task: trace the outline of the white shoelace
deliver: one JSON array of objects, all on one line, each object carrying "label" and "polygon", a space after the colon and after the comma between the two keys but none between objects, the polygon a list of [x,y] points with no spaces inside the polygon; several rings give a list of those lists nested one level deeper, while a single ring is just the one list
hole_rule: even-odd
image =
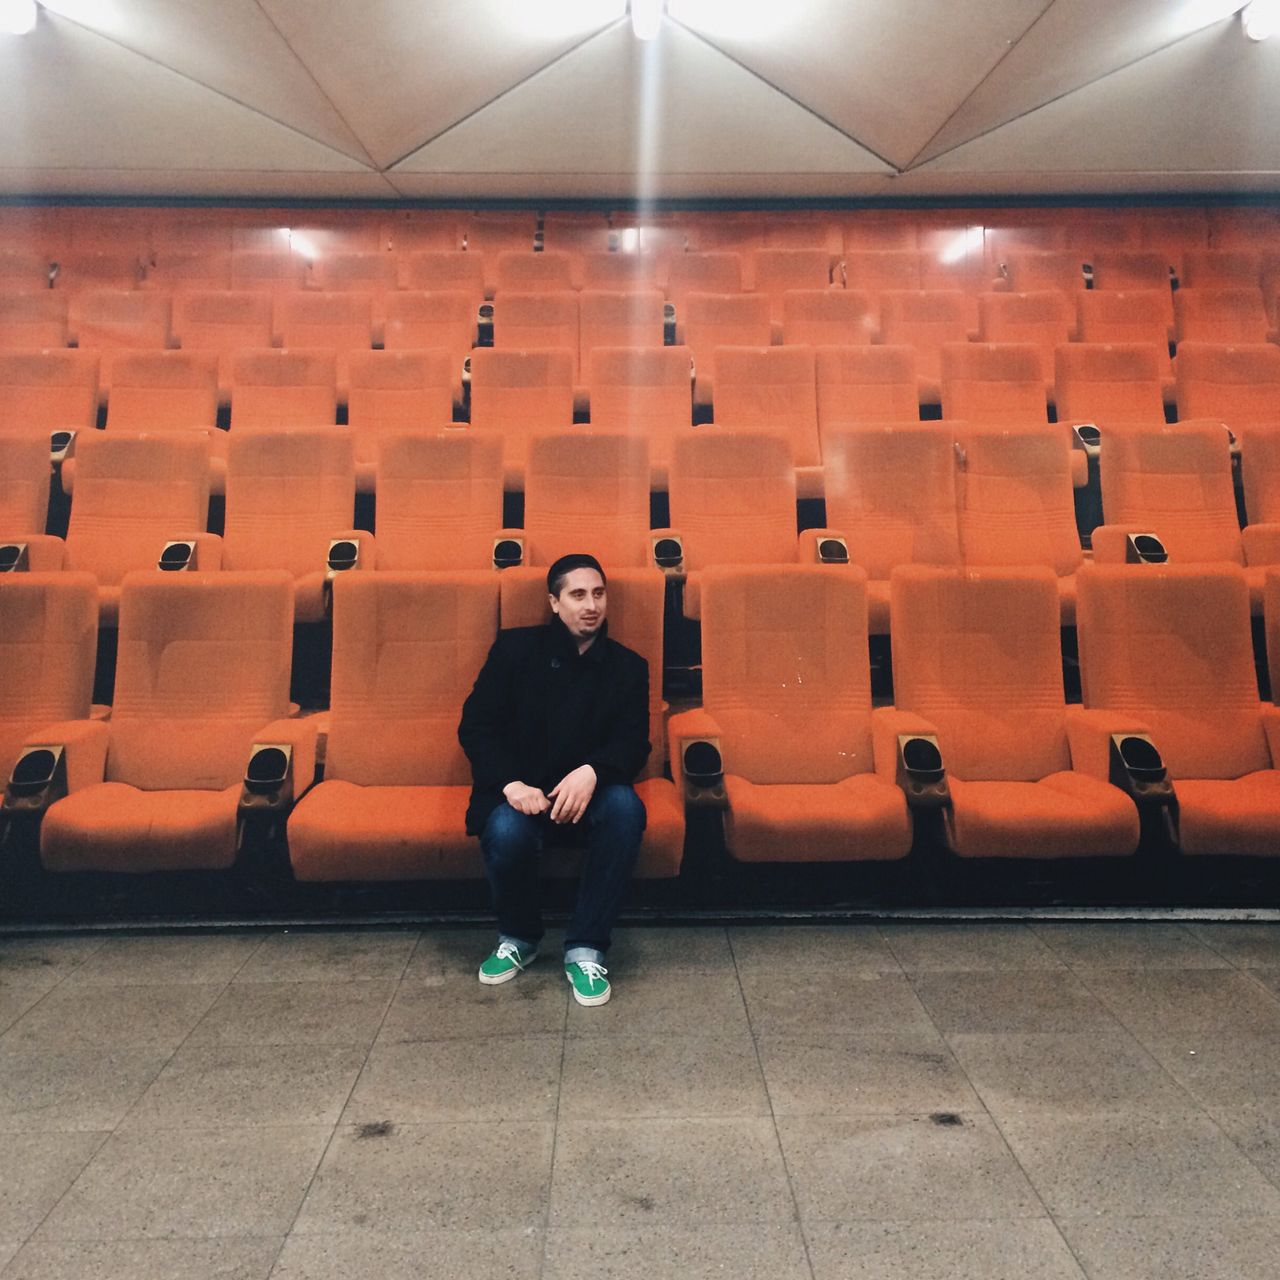
[{"label": "white shoelace", "polygon": [[591,983],[602,982],[604,977],[608,971],[603,965],[590,961],[579,961],[579,966]]},{"label": "white shoelace", "polygon": [[505,940],[498,945],[496,955],[499,960],[511,959],[519,967],[523,967],[520,951],[516,944]]}]

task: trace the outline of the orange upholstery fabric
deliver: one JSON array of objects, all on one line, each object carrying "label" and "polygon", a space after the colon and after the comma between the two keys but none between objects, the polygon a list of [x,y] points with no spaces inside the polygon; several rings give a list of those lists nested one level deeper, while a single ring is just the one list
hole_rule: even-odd
[{"label": "orange upholstery fabric", "polygon": [[1094,290],[1079,294],[1077,298],[1079,339],[1087,343],[1122,344],[1143,343],[1160,350],[1161,378],[1172,383],[1172,365],[1168,352],[1169,316],[1163,291],[1152,290],[1127,290],[1111,291]]},{"label": "orange upholstery fabric", "polygon": [[22,350],[64,347],[68,339],[68,301],[66,295],[53,291],[44,290],[36,292],[0,292],[0,349],[13,349]]},{"label": "orange upholstery fabric", "polygon": [[574,286],[571,254],[551,249],[537,254],[527,250],[506,250],[498,253],[495,260],[495,282],[497,291],[544,292],[571,290]]},{"label": "orange upholstery fabric", "polygon": [[881,296],[880,339],[886,345],[909,346],[915,348],[918,395],[921,404],[937,403],[940,395],[941,351],[944,344],[967,342],[969,326],[966,302],[960,291],[886,291]]},{"label": "orange upholstery fabric", "polygon": [[1222,422],[1233,428],[1280,421],[1280,347],[1267,343],[1240,346],[1187,343],[1179,347],[1177,366],[1177,397],[1179,417],[1184,420],[1202,418]]},{"label": "orange upholstery fabric", "polygon": [[1242,429],[1239,435],[1241,446],[1241,475],[1249,524],[1280,523],[1280,419],[1264,425],[1252,425]]},{"label": "orange upholstery fabric", "polygon": [[1010,289],[1019,292],[1057,291],[1074,309],[1076,293],[1084,291],[1085,285],[1080,252],[1067,250],[1020,250],[1010,252],[1003,260]]},{"label": "orange upholstery fabric", "polygon": [[1159,346],[1139,343],[1114,344],[1096,343],[1075,343],[1058,347],[1056,355],[1056,403],[1059,422],[1091,422],[1103,430],[1135,424],[1158,425],[1163,423],[1162,369],[1168,358]]},{"label": "orange upholstery fabric", "polygon": [[74,296],[70,309],[71,325],[81,348],[106,352],[121,350],[164,349],[171,343],[172,302],[167,294],[127,290],[92,290]]},{"label": "orange upholstery fabric", "polygon": [[406,290],[440,292],[463,292],[471,299],[473,313],[484,298],[486,288],[483,253],[474,251],[427,251],[407,254],[401,261],[401,286]]},{"label": "orange upholstery fabric", "polygon": [[1222,344],[1244,345],[1266,343],[1270,332],[1270,325],[1260,289],[1255,286],[1241,288],[1216,288],[1180,289],[1174,296],[1176,337],[1179,344],[1189,341]]},{"label": "orange upholstery fabric", "polygon": [[678,319],[690,294],[738,294],[743,288],[741,255],[731,252],[691,252],[671,257],[666,278],[666,298],[676,304]]},{"label": "orange upholstery fabric", "polygon": [[385,347],[389,350],[424,350],[438,348],[447,352],[450,358],[452,392],[455,399],[460,398],[463,363],[470,354],[476,336],[477,312],[474,298],[464,291],[418,292],[393,293],[386,299]]},{"label": "orange upholstery fabric", "polygon": [[576,292],[566,289],[560,292],[520,292],[505,289],[494,301],[493,347],[502,350],[560,350],[568,352],[572,357],[574,379],[578,378],[579,358],[579,301]]},{"label": "orange upholstery fabric", "polygon": [[783,321],[785,296],[788,290],[822,290],[831,287],[831,255],[825,248],[813,247],[809,248],[763,248],[753,254],[751,285],[754,292],[765,295],[770,299],[771,317],[776,324]]},{"label": "orange upholstery fabric", "polygon": [[873,300],[878,314],[881,294],[888,290],[901,290],[916,291],[921,289],[920,253],[908,250],[877,251],[873,250],[858,250],[845,253],[843,261],[843,279],[845,289],[867,293]]},{"label": "orange upholstery fabric", "polygon": [[864,292],[828,289],[788,290],[782,294],[782,337],[784,345],[836,346],[867,345],[873,340],[877,329],[877,321],[870,296]]},{"label": "orange upholstery fabric", "polygon": [[113,362],[113,377],[107,421],[108,428],[150,431],[200,429],[215,430],[218,401],[218,364],[216,355],[179,351],[120,354]]},{"label": "orange upholstery fabric", "polygon": [[238,352],[232,359],[231,422],[233,430],[330,426],[336,421],[337,391],[336,358],[332,351],[258,350]]},{"label": "orange upholstery fabric", "polygon": [[1179,277],[1181,289],[1258,287],[1261,278],[1262,262],[1260,253],[1243,250],[1220,250],[1188,249],[1183,253]]},{"label": "orange upholstery fabric", "polygon": [[601,251],[587,251],[581,256],[583,289],[626,292],[648,290],[657,287],[659,262],[654,255],[630,251],[615,252]]},{"label": "orange upholstery fabric", "polygon": [[45,529],[50,493],[50,450],[48,440],[41,435],[29,433],[12,433],[0,432],[0,540],[10,540],[25,535],[42,535]]},{"label": "orange upholstery fabric", "polygon": [[276,297],[275,326],[284,348],[332,350],[337,358],[337,379],[340,398],[345,399],[345,390],[348,384],[348,359],[352,353],[370,350],[374,335],[374,302],[371,293],[340,292],[330,293],[301,291]]},{"label": "orange upholstery fabric", "polygon": [[1051,291],[988,293],[979,298],[980,340],[985,343],[1026,343],[1035,346],[1039,352],[1041,375],[1051,390],[1055,381],[1055,353],[1060,344],[1069,343],[1075,324],[1075,306],[1059,292]]},{"label": "orange upholstery fabric", "polygon": [[592,352],[598,348],[662,348],[664,341],[664,314],[662,293],[657,290],[635,291],[627,293],[586,290],[580,296],[580,357],[582,374],[587,375]]},{"label": "orange upholstery fabric", "polygon": [[273,334],[272,299],[266,294],[249,291],[197,292],[175,294],[173,327],[183,351],[215,353],[219,362],[219,381],[224,395],[230,391],[232,353],[242,349],[271,347]]},{"label": "orange upholstery fabric", "polygon": [[142,286],[147,289],[171,290],[175,300],[183,293],[198,290],[228,290],[231,285],[231,254],[229,249],[199,252],[184,250],[174,250],[158,252],[153,263],[148,267]]},{"label": "orange upholstery fabric", "polygon": [[957,344],[945,345],[942,350],[942,414],[945,419],[963,420],[976,425],[1024,425],[1048,421],[1046,394],[1037,347],[1027,344]]},{"label": "orange upholstery fabric", "polygon": [[1118,291],[1129,292],[1150,290],[1160,298],[1161,314],[1167,329],[1171,329],[1173,322],[1173,296],[1171,287],[1169,254],[1159,251],[1108,250],[1093,255],[1093,291],[1105,292]]},{"label": "orange upholstery fabric", "polygon": [[574,357],[570,351],[517,351],[478,348],[472,355],[471,399],[471,421],[473,428],[500,431],[504,441],[504,464],[509,487],[521,488],[529,436],[536,431],[557,431],[570,427],[573,417]]},{"label": "orange upholstery fabric", "polygon": [[709,404],[714,394],[714,352],[720,346],[766,347],[773,341],[768,299],[755,295],[694,293],[687,297],[683,305],[677,304],[678,337],[692,354],[695,370],[695,403]]},{"label": "orange upholstery fabric", "polygon": [[916,360],[914,348],[875,346],[862,348],[819,348],[815,355],[818,412],[820,432],[823,438],[835,427],[883,423],[904,423],[920,421],[916,385]]}]

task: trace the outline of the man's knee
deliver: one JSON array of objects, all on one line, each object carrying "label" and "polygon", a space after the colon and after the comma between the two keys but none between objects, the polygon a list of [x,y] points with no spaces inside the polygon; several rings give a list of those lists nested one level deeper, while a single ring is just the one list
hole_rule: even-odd
[{"label": "man's knee", "polygon": [[632,786],[625,784],[610,784],[600,789],[595,799],[590,816],[594,823],[624,829],[642,831],[646,823],[646,811],[643,803]]},{"label": "man's knee", "polygon": [[495,808],[488,817],[481,839],[481,844],[487,861],[501,863],[511,863],[537,854],[540,844],[538,819],[519,812],[504,801]]}]

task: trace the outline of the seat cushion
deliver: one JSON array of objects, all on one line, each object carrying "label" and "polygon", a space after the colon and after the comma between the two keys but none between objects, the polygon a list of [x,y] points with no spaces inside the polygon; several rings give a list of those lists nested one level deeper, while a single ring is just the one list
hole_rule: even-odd
[{"label": "seat cushion", "polygon": [[465,786],[363,786],[341,780],[326,780],[311,790],[298,804],[287,823],[290,857],[296,877],[303,881],[453,879],[482,878],[484,873],[479,843],[465,834],[465,817],[471,789]]},{"label": "seat cushion", "polygon": [[50,871],[84,871],[144,872],[166,870],[213,870],[230,868],[236,855],[239,784],[220,790],[144,791],[125,783],[107,782],[88,786],[54,803],[42,821],[40,842],[42,863]]},{"label": "seat cushion", "polygon": [[1135,852],[1140,836],[1138,809],[1119,788],[1077,772],[1061,771],[1034,782],[978,781],[973,783],[951,778],[956,852],[963,857],[1048,859],[1075,856],[1127,856]]},{"label": "seat cushion", "polygon": [[1256,856],[1280,856],[1280,771],[1270,769],[1251,773],[1236,779],[1177,779],[1174,784],[1179,809],[1180,843],[1184,854],[1222,854]]},{"label": "seat cushion", "polygon": [[726,820],[726,838],[730,852],[739,860],[779,862],[887,860],[906,856],[911,844],[911,826],[903,791],[872,774],[858,774],[830,784],[754,784],[734,775],[724,779],[730,808]]}]

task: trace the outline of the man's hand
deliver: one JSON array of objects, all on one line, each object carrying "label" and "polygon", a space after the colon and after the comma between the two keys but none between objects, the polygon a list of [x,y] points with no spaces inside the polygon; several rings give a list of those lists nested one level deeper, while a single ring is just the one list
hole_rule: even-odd
[{"label": "man's hand", "polygon": [[503,787],[503,794],[510,806],[519,812],[531,816],[536,816],[551,807],[551,803],[541,790],[527,785],[520,781],[514,781]]},{"label": "man's hand", "polygon": [[590,765],[583,765],[566,775],[548,794],[556,799],[550,815],[552,821],[560,824],[568,822],[576,823],[580,820],[592,797],[597,783],[596,773]]}]

